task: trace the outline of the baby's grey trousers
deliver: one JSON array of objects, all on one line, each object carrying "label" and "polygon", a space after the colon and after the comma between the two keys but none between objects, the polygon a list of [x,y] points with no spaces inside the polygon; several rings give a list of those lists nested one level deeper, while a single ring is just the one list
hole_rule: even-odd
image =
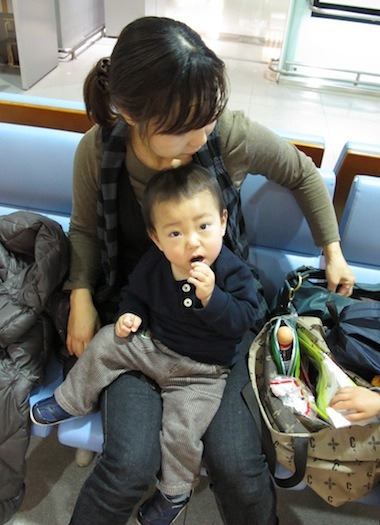
[{"label": "baby's grey trousers", "polygon": [[97,410],[98,398],[102,390],[126,371],[138,370],[155,380],[160,387],[163,404],[162,426],[160,438],[161,446],[161,474],[158,487],[163,493],[173,496],[186,493],[198,484],[203,450],[202,437],[219,407],[229,369],[223,366],[198,362],[172,351],[159,341],[147,335],[135,334],[125,338],[118,338],[114,332],[114,325],[107,325],[98,332],[70,371],[65,380],[54,392],[56,400],[63,409],[75,416],[81,416]]}]

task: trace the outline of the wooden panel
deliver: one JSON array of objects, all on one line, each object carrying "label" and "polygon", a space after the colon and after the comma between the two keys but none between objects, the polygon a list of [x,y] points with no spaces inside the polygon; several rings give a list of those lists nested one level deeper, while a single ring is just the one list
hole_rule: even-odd
[{"label": "wooden panel", "polygon": [[42,106],[4,101],[0,101],[0,121],[4,122],[43,127],[79,132],[85,132],[93,125],[88,118],[85,111],[54,107]]},{"label": "wooden panel", "polygon": [[318,168],[322,166],[321,165],[324,153],[325,150],[323,146],[315,144],[308,143],[287,139],[292,143],[300,150],[304,152],[308,156],[310,157]]},{"label": "wooden panel", "polygon": [[352,151],[347,151],[346,155],[343,160],[336,174],[336,188],[333,200],[338,220],[340,221],[349,192],[353,179],[357,175],[365,175],[380,176],[380,155],[370,154],[364,152]]},{"label": "wooden panel", "polygon": [[[80,132],[85,132],[93,125],[88,118],[85,111],[56,107],[42,106],[5,101],[0,100],[0,121],[4,122],[59,129]],[[312,158],[317,167],[320,167],[324,152],[324,147],[320,145],[293,140],[290,140],[296,147]]]}]

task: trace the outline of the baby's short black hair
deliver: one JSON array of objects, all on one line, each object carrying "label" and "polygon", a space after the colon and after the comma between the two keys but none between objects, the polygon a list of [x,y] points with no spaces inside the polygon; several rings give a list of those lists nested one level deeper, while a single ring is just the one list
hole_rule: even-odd
[{"label": "baby's short black hair", "polygon": [[206,169],[193,163],[181,167],[162,171],[154,175],[145,188],[142,204],[142,212],[145,223],[148,230],[155,230],[152,213],[154,205],[162,202],[171,201],[178,202],[184,198],[188,199],[193,197],[203,191],[209,191],[213,197],[221,216],[226,208],[221,189],[216,178],[209,173]]}]

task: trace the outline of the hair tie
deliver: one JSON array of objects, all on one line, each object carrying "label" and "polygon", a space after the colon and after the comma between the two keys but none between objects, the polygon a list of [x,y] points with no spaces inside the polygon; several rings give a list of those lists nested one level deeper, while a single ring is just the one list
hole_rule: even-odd
[{"label": "hair tie", "polygon": [[109,89],[108,75],[111,62],[109,58],[103,58],[97,63],[96,70],[97,80],[97,84],[99,88],[104,94],[108,93]]}]

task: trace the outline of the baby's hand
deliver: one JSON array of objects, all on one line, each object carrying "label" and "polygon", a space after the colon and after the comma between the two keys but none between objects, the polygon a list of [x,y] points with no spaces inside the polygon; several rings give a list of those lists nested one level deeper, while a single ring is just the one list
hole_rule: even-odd
[{"label": "baby's hand", "polygon": [[194,262],[190,271],[190,277],[188,278],[188,282],[194,285],[196,289],[196,294],[197,298],[201,301],[204,308],[208,303],[214,290],[215,282],[215,274],[208,265],[202,262]]},{"label": "baby's hand", "polygon": [[115,324],[115,334],[119,337],[128,337],[132,331],[132,333],[136,333],[142,322],[142,319],[138,316],[131,313],[127,313],[120,316]]},{"label": "baby's hand", "polygon": [[353,412],[344,415],[348,420],[354,422],[372,418],[380,413],[380,394],[363,387],[347,387],[340,389],[330,402],[331,407],[338,411],[352,410]]}]

